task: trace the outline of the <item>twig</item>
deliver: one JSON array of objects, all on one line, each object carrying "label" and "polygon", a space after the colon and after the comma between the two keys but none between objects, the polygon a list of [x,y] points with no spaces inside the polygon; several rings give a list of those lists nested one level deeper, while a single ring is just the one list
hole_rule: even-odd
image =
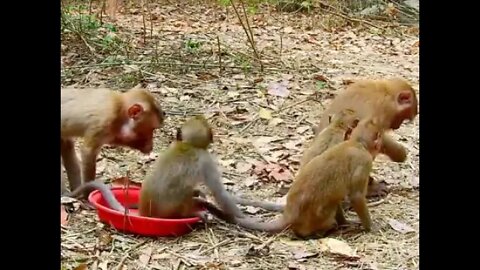
[{"label": "twig", "polygon": [[[183,66],[191,67],[212,68],[219,68],[218,64],[206,64],[184,63],[168,62],[157,62],[156,64],[160,65]],[[128,65],[124,63],[98,63],[96,64],[79,65],[67,67],[63,67],[63,69],[78,69],[90,67],[111,67],[115,66]],[[263,70],[272,71],[292,71],[292,68],[280,68],[268,67]],[[128,64],[152,64],[152,61],[141,61],[137,62],[133,61]],[[299,68],[295,71],[313,71],[317,68],[309,68],[303,67],[305,68]],[[238,69],[245,69],[241,66],[223,66],[223,68]]]},{"label": "twig", "polygon": [[144,244],[148,242],[146,240],[141,242],[140,242],[131,247],[127,250],[125,251],[125,255],[124,255],[119,263],[114,269],[116,270],[120,270],[122,267],[125,261],[128,257],[130,253],[130,251],[138,248]]},{"label": "twig", "polygon": [[220,77],[222,73],[222,59],[221,55],[222,55],[221,49],[219,36],[217,34],[217,43],[218,47],[219,63],[219,73]]},{"label": "twig", "polygon": [[146,43],[146,29],[145,12],[145,7],[144,9],[145,4],[145,0],[142,0],[141,3],[142,14],[143,28],[143,41],[145,45]]},{"label": "twig", "polygon": [[[261,69],[263,72],[263,64],[256,49],[255,44],[253,40],[253,36],[251,37],[249,33],[249,26],[247,28],[243,22],[243,21],[235,5],[233,0],[230,0],[231,4],[239,20],[241,25],[245,32],[247,36],[247,38],[254,52],[256,59],[260,64]],[[246,20],[248,25],[248,18],[245,13]],[[242,0],[240,0],[240,1],[243,7],[243,3]],[[251,34],[251,30],[250,28],[250,32]]]},{"label": "twig", "polygon": [[232,243],[234,241],[232,241],[228,239],[225,240],[216,244],[211,247],[208,248],[199,253],[198,255],[202,255],[206,253],[211,250],[218,248],[220,246]]},{"label": "twig", "polygon": [[239,131],[239,134],[241,134],[253,125],[253,123],[260,119],[259,115],[257,114],[254,118],[253,120],[252,120]]},{"label": "twig", "polygon": [[184,256],[179,254],[172,251],[166,250],[166,252],[167,252],[182,260],[183,260],[183,261],[187,266],[191,266],[196,265],[199,263],[194,263],[193,260],[188,258]]},{"label": "twig", "polygon": [[254,37],[253,32],[249,23],[248,17],[246,12],[243,0],[239,0],[241,4],[242,8],[245,18],[248,29],[248,31],[249,31],[253,49],[260,64],[261,71],[263,72],[263,64],[260,58],[260,56],[257,50],[255,40],[254,42]]},{"label": "twig", "polygon": [[308,101],[311,101],[312,99],[313,98],[309,97],[305,99],[294,103],[290,105],[280,108],[276,113],[277,114],[279,114],[281,112],[291,108],[300,104],[304,103]]},{"label": "twig", "polygon": [[322,1],[319,1],[320,4],[324,6],[329,8],[330,9],[335,10],[337,11],[333,11],[326,9],[325,10],[325,11],[333,15],[340,17],[349,21],[357,22],[359,23],[363,23],[372,27],[382,30],[382,28],[372,23],[365,20],[360,19],[356,18],[352,18],[340,11],[338,11],[338,9]]}]

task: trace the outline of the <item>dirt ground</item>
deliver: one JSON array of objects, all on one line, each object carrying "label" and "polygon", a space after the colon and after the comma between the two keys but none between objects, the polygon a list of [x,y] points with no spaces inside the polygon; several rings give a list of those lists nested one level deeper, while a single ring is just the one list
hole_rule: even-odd
[{"label": "dirt ground", "polygon": [[[212,149],[222,168],[224,182],[230,191],[248,196],[275,201],[285,194],[298,167],[299,156],[313,135],[311,128],[329,102],[348,80],[397,76],[407,78],[418,91],[419,68],[418,35],[409,30],[388,35],[371,26],[333,28],[334,16],[278,13],[268,8],[260,8],[249,17],[256,45],[266,69],[261,73],[244,31],[233,10],[213,5],[171,4],[150,4],[145,42],[142,12],[136,7],[117,15],[115,34],[130,44],[130,63],[108,66],[107,59],[88,41],[75,43],[66,35],[62,37],[62,86],[127,88],[142,83],[156,95],[169,114],[165,127],[155,135],[155,152],[148,156],[129,150],[104,147],[98,160],[98,177],[108,181],[129,174],[133,180],[141,182],[158,154],[173,138],[175,129],[189,114],[205,113],[215,128],[215,142]],[[64,205],[69,210],[68,221],[62,227],[61,257],[63,269],[72,269],[85,263],[89,269],[418,269],[419,255],[419,118],[402,126],[394,135],[409,149],[408,160],[403,163],[394,163],[380,156],[374,164],[374,179],[387,181],[391,190],[385,198],[371,201],[371,214],[380,231],[365,234],[357,227],[343,229],[322,240],[297,240],[289,233],[273,236],[249,231],[214,220],[181,237],[155,239],[120,233],[99,221],[95,211],[85,209],[78,203]],[[241,209],[270,219],[274,214],[250,207]],[[358,221],[357,215],[349,211],[346,218]],[[125,56],[119,51],[109,54],[121,59]],[[218,59],[219,43],[222,51],[222,65]],[[219,74],[219,65],[229,66]],[[157,60],[155,68],[150,63]]]}]

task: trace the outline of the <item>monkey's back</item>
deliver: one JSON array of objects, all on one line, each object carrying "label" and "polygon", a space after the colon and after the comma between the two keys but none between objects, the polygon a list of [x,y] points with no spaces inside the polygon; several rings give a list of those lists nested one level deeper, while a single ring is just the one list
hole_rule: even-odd
[{"label": "monkey's back", "polygon": [[86,89],[66,88],[61,90],[61,127],[62,137],[82,137],[86,135],[90,132],[94,133],[103,131],[99,130],[93,130],[87,128],[91,127],[94,129],[97,127],[111,127],[115,120],[118,114],[116,111],[120,109],[119,102],[119,94],[107,89],[102,88],[98,89]]},{"label": "monkey's back", "polygon": [[391,119],[396,107],[393,106],[395,103],[393,92],[401,90],[400,86],[393,89],[387,88],[383,80],[376,81],[368,80],[361,80],[350,85],[344,90],[339,93],[332,101],[326,110],[322,114],[318,127],[319,132],[324,129],[329,125],[328,116],[334,114],[346,109],[354,110],[359,118],[369,117],[373,107],[377,110],[373,113],[377,116],[382,116],[385,120],[385,126],[391,125],[386,120]]},{"label": "monkey's back", "polygon": [[158,157],[150,173],[143,182],[140,196],[139,211],[140,215],[145,216],[169,218],[184,217],[192,213],[194,189],[201,177],[199,168],[195,167],[199,150],[186,146],[181,142],[174,142],[167,150]]},{"label": "monkey's back", "polygon": [[323,153],[331,147],[340,143],[344,140],[344,136],[345,130],[334,126],[329,126],[323,130],[317,135],[315,137],[309,147],[305,151],[302,157],[300,164],[301,167],[311,161],[314,157],[319,155]]},{"label": "monkey's back", "polygon": [[350,141],[344,141],[328,149],[322,154],[315,157],[299,171],[287,195],[287,201],[283,215],[292,225],[293,230],[305,233],[309,231],[312,232],[329,227],[334,220],[336,208],[349,192],[351,186],[352,178],[356,168],[351,166],[358,159],[369,159],[365,162],[371,162],[371,158],[367,152],[358,149],[358,145],[354,142]]}]

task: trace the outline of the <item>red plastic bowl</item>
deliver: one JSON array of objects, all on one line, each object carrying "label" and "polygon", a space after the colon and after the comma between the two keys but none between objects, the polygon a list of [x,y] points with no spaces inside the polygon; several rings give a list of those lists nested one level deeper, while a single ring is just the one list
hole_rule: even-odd
[{"label": "red plastic bowl", "polygon": [[[192,231],[195,224],[200,221],[200,218],[196,217],[180,219],[164,219],[138,216],[138,209],[129,209],[127,214],[109,208],[102,195],[97,189],[96,191],[91,192],[88,199],[96,207],[99,218],[101,221],[112,226],[118,230],[145,236],[178,236],[183,235]],[[124,187],[111,187],[113,194],[122,205],[129,205],[138,203],[140,192],[140,187],[130,186],[128,190]]]}]

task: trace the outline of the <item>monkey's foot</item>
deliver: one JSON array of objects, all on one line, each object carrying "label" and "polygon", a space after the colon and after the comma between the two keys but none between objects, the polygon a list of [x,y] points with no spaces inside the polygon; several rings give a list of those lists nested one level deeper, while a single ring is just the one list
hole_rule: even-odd
[{"label": "monkey's foot", "polygon": [[367,198],[380,198],[385,197],[388,193],[389,190],[386,182],[384,181],[377,182],[371,177],[370,176],[367,193]]}]

